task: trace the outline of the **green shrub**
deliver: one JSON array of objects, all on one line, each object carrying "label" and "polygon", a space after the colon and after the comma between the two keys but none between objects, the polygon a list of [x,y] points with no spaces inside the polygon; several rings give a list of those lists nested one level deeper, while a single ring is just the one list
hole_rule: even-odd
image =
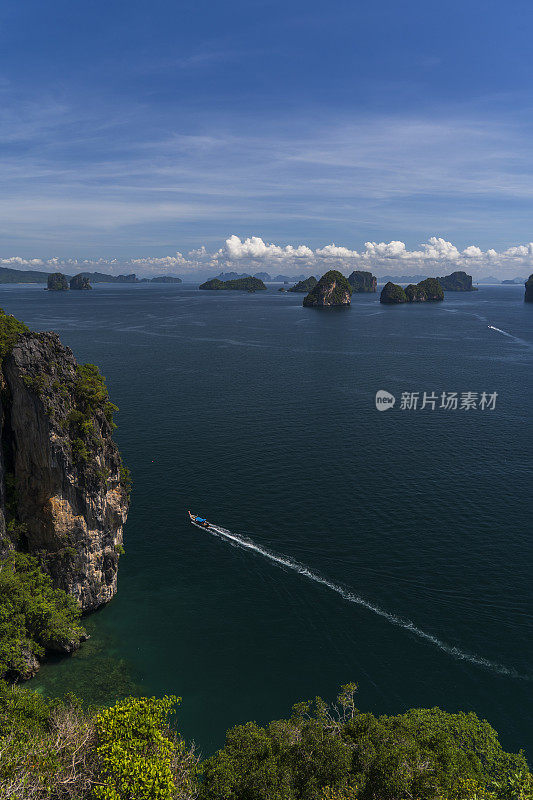
[{"label": "green shrub", "polygon": [[354,684],[345,686],[332,710],[318,697],[314,705],[306,703],[296,705],[291,719],[272,722],[264,728],[250,722],[227,732],[225,747],[204,763],[204,781],[200,795],[206,800],[311,800],[331,798],[342,799],[355,796],[360,800],[399,800],[404,797],[422,800],[465,800],[502,798],[524,800],[531,787],[531,778],[523,754],[515,755],[504,752],[492,727],[472,713],[450,714],[439,709],[413,709],[401,715],[376,717],[359,711],[353,703]]},{"label": "green shrub", "polygon": [[3,309],[0,308],[0,360],[6,357],[21,334],[29,332],[29,328],[24,324],[11,315],[6,315]]},{"label": "green shrub", "polygon": [[121,461],[120,468],[120,479],[121,485],[128,497],[130,496],[132,487],[132,481],[131,472],[127,466]]},{"label": "green shrub", "polygon": [[89,363],[76,366],[77,374],[77,380],[74,391],[78,409],[85,415],[93,414],[98,410],[103,410],[107,417],[112,417],[113,411],[117,410],[115,406],[110,402],[108,392],[104,378],[96,365]]},{"label": "green shrub", "polygon": [[35,557],[24,553],[12,552],[0,558],[0,676],[9,673],[25,673],[27,656],[42,657],[47,648],[62,649],[70,643],[77,645],[84,632],[79,623],[80,611],[75,601],[61,590],[54,588],[50,578],[42,572]]},{"label": "green shrub", "polygon": [[[115,427],[113,420],[113,413],[119,409],[109,401],[108,392],[104,378],[95,364],[85,364],[76,366],[77,377],[72,393],[75,406],[67,415],[65,425],[68,429],[72,442],[72,452],[75,460],[83,464],[89,463],[91,454],[101,441],[95,422],[95,416],[97,412],[102,412],[111,426]],[[95,470],[95,476],[100,477],[101,470]]]},{"label": "green shrub", "polygon": [[[95,800],[169,800],[176,797],[179,783],[177,764],[187,756],[184,743],[169,731],[168,718],[179,699],[175,697],[157,698],[129,698],[102,712],[96,716],[97,756],[99,772],[94,792]],[[192,780],[185,770],[182,789]],[[191,796],[180,792],[179,796]]]},{"label": "green shrub", "polygon": [[0,797],[24,800],[194,800],[199,794],[202,800],[466,800],[532,800],[533,778],[522,755],[504,753],[493,728],[472,713],[450,714],[439,709],[416,709],[394,716],[376,716],[358,711],[354,703],[355,685],[345,686],[332,709],[318,697],[314,703],[297,703],[290,718],[262,726],[249,722],[228,731],[225,746],[203,764],[204,781],[199,785],[196,756],[169,727],[169,718],[178,698],[127,698],[93,716],[84,713],[74,697],[51,701],[19,687],[9,688],[0,680]]},{"label": "green shrub", "polygon": [[89,458],[89,452],[83,439],[77,436],[72,442],[72,452],[75,460],[79,462],[87,462]]}]

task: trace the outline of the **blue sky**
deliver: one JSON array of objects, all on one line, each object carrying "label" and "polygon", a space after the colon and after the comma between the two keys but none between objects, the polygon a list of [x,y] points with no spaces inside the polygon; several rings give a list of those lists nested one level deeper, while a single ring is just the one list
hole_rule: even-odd
[{"label": "blue sky", "polygon": [[[194,271],[200,267],[258,265],[281,271],[316,260],[318,251],[333,243],[356,255],[329,254],[365,266],[400,266],[426,271],[428,259],[472,266],[471,272],[499,271],[504,277],[531,271],[533,198],[532,5],[525,2],[417,1],[339,2],[183,1],[121,2],[6,1],[0,9],[0,259],[26,262],[52,259],[103,259],[102,264],[131,261],[144,270]],[[225,243],[231,236],[257,243],[238,248]],[[299,257],[285,247],[307,247]]]}]

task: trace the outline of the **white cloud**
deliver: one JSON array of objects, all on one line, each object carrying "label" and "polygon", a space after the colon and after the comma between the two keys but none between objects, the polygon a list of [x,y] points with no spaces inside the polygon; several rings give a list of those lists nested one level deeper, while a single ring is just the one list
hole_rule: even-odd
[{"label": "white cloud", "polygon": [[134,258],[129,261],[133,266],[146,267],[159,267],[169,269],[179,266],[187,266],[190,262],[178,250],[174,256]]},{"label": "white cloud", "polygon": [[366,251],[362,256],[371,260],[374,258],[404,258],[406,254],[406,247],[404,243],[400,241],[392,241],[388,243],[365,242]]},{"label": "white cloud", "polygon": [[219,250],[219,254],[231,259],[239,260],[244,258],[273,260],[278,259],[283,260],[296,258],[313,259],[313,252],[309,247],[302,245],[296,247],[290,246],[282,247],[272,244],[266,244],[261,237],[253,236],[242,241],[237,235],[231,235],[226,241],[224,247]]},{"label": "white cloud", "polygon": [[[483,251],[477,246],[472,245],[467,247],[462,251],[463,255],[467,258],[483,258]],[[496,251],[492,250],[491,253],[496,253]]]},{"label": "white cloud", "polygon": [[317,256],[346,259],[359,258],[360,254],[356,250],[351,250],[345,247],[338,246],[333,243],[322,248],[316,250]]},{"label": "white cloud", "polygon": [[145,256],[127,259],[95,259],[27,258],[16,256],[0,258],[0,265],[18,269],[65,270],[102,270],[115,273],[127,271],[140,274],[175,273],[191,277],[233,270],[240,272],[270,271],[274,274],[281,270],[290,274],[306,272],[318,276],[329,269],[336,268],[348,274],[354,269],[373,270],[379,275],[387,273],[393,274],[412,273],[437,275],[461,269],[479,277],[489,270],[504,278],[533,272],[533,243],[513,246],[499,252],[492,248],[485,251],[477,245],[470,245],[461,250],[451,242],[441,237],[431,237],[416,249],[409,250],[404,242],[397,240],[386,242],[366,242],[362,251],[334,244],[313,249],[306,244],[284,245],[265,242],[261,237],[253,236],[243,239],[234,234],[228,237],[221,248],[210,251],[203,245],[184,254],[178,251],[171,255],[157,256]]}]

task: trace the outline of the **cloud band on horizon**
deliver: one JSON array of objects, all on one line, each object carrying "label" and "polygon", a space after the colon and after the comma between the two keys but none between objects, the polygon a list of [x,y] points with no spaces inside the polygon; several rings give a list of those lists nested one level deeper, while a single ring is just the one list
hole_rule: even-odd
[{"label": "cloud band on horizon", "polygon": [[0,258],[0,266],[24,270],[36,270],[53,271],[62,269],[112,272],[129,268],[142,274],[165,274],[178,272],[189,277],[215,271],[253,271],[316,272],[321,274],[329,269],[336,268],[344,272],[360,269],[376,271],[378,275],[399,270],[422,274],[437,270],[464,270],[478,277],[486,270],[499,273],[499,277],[507,277],[512,273],[533,271],[533,243],[516,245],[499,252],[492,248],[485,250],[474,244],[460,250],[452,243],[441,237],[432,236],[417,249],[410,251],[402,241],[379,242],[368,241],[360,251],[332,243],[315,249],[304,244],[284,246],[265,242],[259,235],[242,239],[233,233],[218,250],[209,252],[205,246],[189,251],[186,255],[178,251],[172,255],[124,259],[26,258],[18,256]]}]

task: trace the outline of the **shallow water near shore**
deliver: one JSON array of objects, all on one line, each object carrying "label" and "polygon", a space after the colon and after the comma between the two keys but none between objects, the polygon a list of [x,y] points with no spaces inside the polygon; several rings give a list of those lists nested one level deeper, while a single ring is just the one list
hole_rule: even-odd
[{"label": "shallow water near shore", "polygon": [[[319,695],[332,700],[340,684],[353,680],[359,683],[358,706],[376,713],[396,713],[413,706],[440,706],[448,710],[474,711],[494,724],[506,749],[533,751],[531,730],[533,673],[531,639],[531,407],[533,344],[533,305],[523,304],[523,286],[481,287],[476,293],[448,293],[442,305],[381,307],[377,295],[355,295],[350,309],[322,311],[301,308],[302,295],[280,294],[273,288],[261,293],[201,292],[189,285],[96,285],[92,292],[50,293],[37,286],[1,286],[1,306],[37,330],[56,330],[80,361],[96,362],[106,376],[112,400],[119,406],[117,440],[134,478],[133,500],[126,531],[117,598],[87,621],[92,638],[74,658],[48,663],[28,686],[52,694],[73,690],[91,702],[109,702],[126,693],[180,694],[179,728],[207,754],[222,744],[226,728],[252,718],[260,722],[287,715],[293,702]],[[425,392],[446,392],[498,392],[495,410],[401,410],[402,392]],[[189,508],[215,522],[216,535],[190,525],[186,512]],[[395,408],[379,413],[373,399],[380,388],[396,396]]]}]

